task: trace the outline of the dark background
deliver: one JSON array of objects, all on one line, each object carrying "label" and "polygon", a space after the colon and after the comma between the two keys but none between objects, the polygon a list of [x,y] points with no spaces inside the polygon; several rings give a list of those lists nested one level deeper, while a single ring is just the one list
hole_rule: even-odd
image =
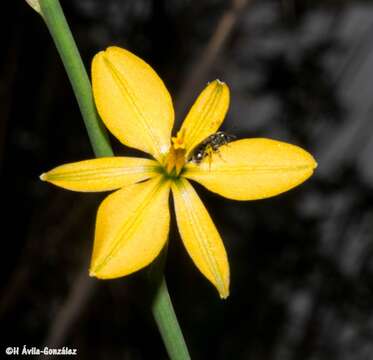
[{"label": "dark background", "polygon": [[[189,105],[208,81],[218,78],[230,84],[232,99],[231,108],[222,128],[240,137],[269,137],[297,144],[313,153],[319,164],[315,176],[295,190],[272,199],[252,202],[237,202],[223,199],[196,186],[223,238],[229,255],[232,275],[231,296],[222,302],[215,290],[199,273],[185,252],[175,229],[171,234],[167,271],[169,289],[193,359],[318,360],[367,360],[373,358],[373,265],[372,261],[373,193],[372,153],[373,149],[373,1],[318,1],[274,0],[248,1],[243,8],[240,1],[144,0],[65,0],[62,4],[87,68],[94,54],[109,45],[116,44],[133,51],[152,65],[164,80],[176,102],[179,122]],[[89,158],[93,156],[71,87],[50,36],[40,17],[22,1],[5,1],[1,4],[0,117],[1,221],[1,285],[0,307],[2,356],[6,346],[69,346],[78,349],[80,359],[166,359],[166,354],[149,309],[145,271],[114,281],[96,281],[88,278],[87,270],[90,257],[96,208],[104,195],[69,192],[38,181],[39,174],[60,164]],[[221,28],[226,39],[214,49],[209,40],[220,41],[217,28]],[[112,139],[117,154],[127,152]]]}]

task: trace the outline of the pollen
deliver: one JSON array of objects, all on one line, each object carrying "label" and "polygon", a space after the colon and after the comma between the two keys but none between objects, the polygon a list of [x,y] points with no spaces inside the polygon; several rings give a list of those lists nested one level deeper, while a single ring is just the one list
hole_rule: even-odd
[{"label": "pollen", "polygon": [[184,130],[177,133],[176,137],[172,137],[172,144],[166,159],[165,167],[168,174],[172,174],[178,176],[180,173],[186,162],[186,152],[184,140],[185,136]]},{"label": "pollen", "polygon": [[177,134],[176,137],[172,137],[172,144],[175,150],[176,149],[185,149],[185,129],[181,129]]}]

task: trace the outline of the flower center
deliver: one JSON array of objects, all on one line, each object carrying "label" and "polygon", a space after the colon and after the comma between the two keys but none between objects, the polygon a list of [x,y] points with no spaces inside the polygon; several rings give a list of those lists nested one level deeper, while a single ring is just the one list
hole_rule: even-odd
[{"label": "flower center", "polygon": [[184,131],[179,131],[176,137],[172,137],[172,144],[170,148],[169,152],[166,157],[164,167],[166,171],[167,175],[172,176],[178,177],[182,170],[186,162],[186,151],[184,141]]}]

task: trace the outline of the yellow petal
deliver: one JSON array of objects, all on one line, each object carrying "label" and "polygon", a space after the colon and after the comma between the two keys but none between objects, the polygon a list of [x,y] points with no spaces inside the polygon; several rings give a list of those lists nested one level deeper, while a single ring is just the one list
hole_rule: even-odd
[{"label": "yellow petal", "polygon": [[227,85],[219,80],[215,80],[209,84],[202,92],[196,100],[184,121],[180,130],[180,133],[184,135],[184,141],[185,147],[189,152],[197,145],[210,135],[218,130],[224,119],[229,106],[229,89]]},{"label": "yellow petal", "polygon": [[215,286],[219,292],[221,298],[227,298],[229,294],[229,266],[225,249],[223,243],[219,234],[206,209],[190,183],[185,179],[181,178],[172,185],[172,189],[175,206],[177,223],[180,234],[184,244],[189,254],[198,268]]},{"label": "yellow petal", "polygon": [[94,247],[91,264],[90,275],[103,279],[121,277],[132,273],[146,266],[154,260],[160,252],[166,242],[168,236],[170,215],[168,202],[170,185],[159,177],[148,181],[130,186],[120,190],[108,196],[99,207],[96,223]]},{"label": "yellow petal", "polygon": [[144,180],[153,177],[157,175],[157,162],[149,159],[124,157],[110,157],[106,158],[100,158],[72,163],[59,166],[40,176],[41,180],[46,181],[66,189],[70,190],[86,192],[107,191],[112,190]]},{"label": "yellow petal", "polygon": [[141,59],[128,51],[117,47],[110,47],[100,52],[94,57],[92,64],[92,82],[94,98],[99,114],[107,127],[123,144],[149,153],[159,160],[168,150],[170,143],[170,137],[174,119],[174,112],[171,98],[163,82],[149,65]]},{"label": "yellow petal", "polygon": [[225,197],[236,200],[252,200],[270,197],[286,191],[300,184],[310,177],[317,165],[316,161],[308,152],[297,146],[282,142],[268,139],[255,138],[235,141],[221,147],[218,152],[212,153],[212,159],[206,158],[199,164],[190,163],[186,166],[184,176],[200,183],[208,189]]}]

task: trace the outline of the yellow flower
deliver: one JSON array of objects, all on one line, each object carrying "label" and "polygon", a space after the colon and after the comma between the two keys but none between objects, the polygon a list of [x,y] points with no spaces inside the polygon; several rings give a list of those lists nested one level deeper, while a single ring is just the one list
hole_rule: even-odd
[{"label": "yellow flower", "polygon": [[92,66],[92,79],[94,99],[99,113],[110,132],[125,145],[150,154],[153,159],[129,157],[110,157],[83,161],[60,166],[42,175],[41,179],[70,190],[81,191],[107,191],[119,189],[104,200],[98,210],[90,275],[103,279],[117,278],[134,272],[150,264],[158,255],[167,241],[170,221],[169,194],[172,190],[178,228],[184,245],[195,264],[205,277],[214,284],[223,299],[229,295],[229,266],[225,249],[220,236],[206,209],[189,181],[196,181],[215,193],[234,200],[250,200],[266,198],[286,191],[302,183],[313,173],[317,163],[311,155],[299,147],[274,140],[258,138],[237,140],[221,146],[217,151],[211,151],[201,162],[190,161],[197,146],[212,134],[216,133],[224,119],[229,105],[229,90],[227,85],[217,80],[210,83],[198,97],[183,123],[176,137],[170,138],[174,121],[174,111],[171,98],[163,82],[149,65],[129,51],[116,47],[110,47],[94,56]]}]

